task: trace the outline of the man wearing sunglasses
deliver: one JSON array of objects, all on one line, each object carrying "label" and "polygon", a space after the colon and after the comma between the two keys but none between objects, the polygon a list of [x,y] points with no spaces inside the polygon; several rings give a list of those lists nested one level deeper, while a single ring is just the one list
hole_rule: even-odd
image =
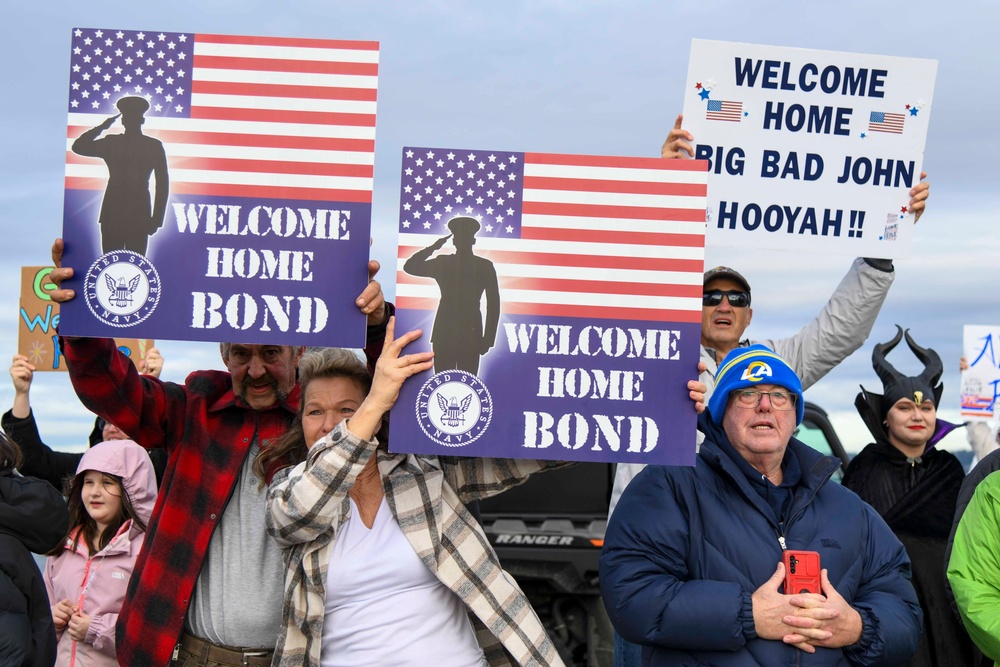
[{"label": "man wearing sunglasses", "polygon": [[[784,358],[800,377],[804,389],[815,383],[862,345],[870,332],[894,277],[891,260],[855,259],[847,274],[817,317],[796,334],[784,339],[751,340],[743,336],[752,321],[751,290],[748,280],[733,268],[721,266],[705,271],[704,278],[701,342],[701,360],[708,368],[699,378],[707,387],[709,397],[714,388],[719,361],[732,350],[758,343],[765,345]],[[610,508],[612,513],[621,494],[631,480],[644,466],[640,464],[618,464]]]}]

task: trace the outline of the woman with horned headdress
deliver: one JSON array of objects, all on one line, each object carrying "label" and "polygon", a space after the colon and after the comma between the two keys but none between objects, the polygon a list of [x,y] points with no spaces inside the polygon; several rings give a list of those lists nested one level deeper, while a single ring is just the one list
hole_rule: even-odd
[{"label": "woman with horned headdress", "polygon": [[[854,403],[875,439],[849,463],[843,479],[843,485],[854,491],[880,514],[904,545],[912,562],[913,582],[924,613],[924,632],[917,653],[907,665],[942,667],[972,664],[972,645],[961,624],[953,613],[945,591],[945,551],[964,471],[956,457],[947,451],[936,449],[934,445],[957,426],[936,417],[936,412],[943,390],[940,380],[944,368],[937,352],[918,346],[907,331],[897,325],[897,334],[891,341],[875,346],[872,357],[874,369],[884,384],[882,396],[862,389]],[[886,361],[886,355],[898,345],[904,336],[908,346],[925,368],[918,376],[906,377]]]}]

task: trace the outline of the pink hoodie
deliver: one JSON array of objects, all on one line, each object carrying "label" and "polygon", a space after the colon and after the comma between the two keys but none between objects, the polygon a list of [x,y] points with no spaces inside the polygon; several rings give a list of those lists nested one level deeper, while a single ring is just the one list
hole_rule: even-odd
[{"label": "pink hoodie", "polygon": [[[81,540],[76,550],[72,550],[72,533],[66,542],[67,552],[57,557],[48,557],[44,578],[51,605],[65,598],[82,607],[84,612],[92,617],[85,641],[74,642],[66,630],[58,634],[58,653],[56,665],[60,667],[118,666],[115,654],[115,626],[134,564],[143,543],[144,533],[130,522],[123,525],[119,533],[104,549],[90,557],[85,543]],[[129,500],[144,523],[149,521],[157,491],[154,471],[146,450],[132,441],[121,440],[101,443],[88,450],[81,459],[76,475],[92,470],[121,477]]]}]

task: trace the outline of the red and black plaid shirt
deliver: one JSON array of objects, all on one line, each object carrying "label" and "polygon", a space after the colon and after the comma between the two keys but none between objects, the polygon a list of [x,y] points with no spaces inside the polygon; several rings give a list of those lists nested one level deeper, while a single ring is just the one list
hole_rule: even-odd
[{"label": "red and black plaid shirt", "polygon": [[[169,452],[169,461],[145,537],[145,544],[135,564],[117,626],[116,640],[118,663],[132,667],[161,667],[167,665],[181,634],[192,592],[216,525],[221,518],[252,441],[259,440],[262,447],[284,433],[295,416],[301,394],[297,385],[284,403],[267,410],[253,410],[233,394],[231,374],[220,371],[198,371],[189,375],[183,385],[139,375],[131,362],[117,350],[112,339],[61,338],[62,348],[73,385],[83,405],[117,426],[146,448],[162,447]],[[367,354],[370,366],[380,352],[385,328],[370,327]]]}]

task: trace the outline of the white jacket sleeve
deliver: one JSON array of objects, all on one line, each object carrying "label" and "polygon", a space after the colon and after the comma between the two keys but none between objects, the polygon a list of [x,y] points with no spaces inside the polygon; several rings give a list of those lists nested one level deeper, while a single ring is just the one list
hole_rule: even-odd
[{"label": "white jacket sleeve", "polygon": [[282,472],[276,475],[267,493],[267,513],[265,522],[268,533],[283,547],[313,540],[331,528],[337,529],[344,501],[355,480],[375,451],[377,444],[376,440],[363,441],[347,430],[345,423],[341,423],[310,449],[306,460],[293,468],[286,474]]},{"label": "white jacket sleeve", "polygon": [[817,382],[838,364],[863,345],[872,328],[894,278],[894,272],[874,268],[861,258],[857,258],[822,310],[814,320],[793,336],[784,339],[753,341],[768,346],[787,361],[800,378],[804,390]]},{"label": "white jacket sleeve", "polygon": [[[768,339],[751,342],[766,345],[785,359],[801,378],[803,391],[818,381],[838,364],[863,345],[873,326],[895,276],[894,271],[887,271],[873,267],[862,258],[857,258],[824,307],[815,319],[793,336],[778,340]],[[630,482],[645,466],[641,464],[624,463],[617,466],[609,511],[610,518],[622,493]],[[714,389],[715,360],[702,348],[702,358],[710,369],[699,378],[708,386],[707,401]],[[699,432],[698,443],[704,437]]]}]

